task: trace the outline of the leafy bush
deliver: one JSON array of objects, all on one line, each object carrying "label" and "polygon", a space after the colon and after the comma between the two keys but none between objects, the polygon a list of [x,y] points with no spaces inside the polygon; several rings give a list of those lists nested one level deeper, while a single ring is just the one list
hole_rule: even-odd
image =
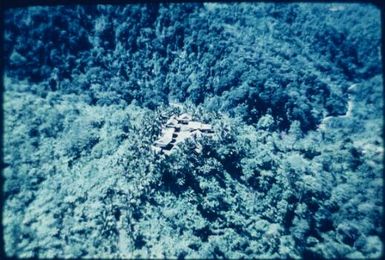
[{"label": "leafy bush", "polygon": [[[382,234],[383,97],[380,55],[380,13],[375,7],[362,4],[250,4],[187,3],[175,4],[68,6],[18,8],[5,10],[4,55],[5,66],[4,89],[4,198],[3,219],[5,251],[8,256],[50,258],[62,257],[123,258],[379,258],[383,247]],[[213,125],[214,137],[205,136],[184,142],[169,157],[151,151],[151,144],[160,136],[162,125],[173,115],[189,112],[196,120]],[[197,142],[202,148],[201,154],[192,152]]]}]

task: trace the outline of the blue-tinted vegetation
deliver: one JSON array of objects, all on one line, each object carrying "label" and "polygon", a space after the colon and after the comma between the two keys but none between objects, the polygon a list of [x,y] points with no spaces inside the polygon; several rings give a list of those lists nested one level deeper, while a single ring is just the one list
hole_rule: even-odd
[{"label": "blue-tinted vegetation", "polygon": [[[113,6],[65,6],[10,9],[5,12],[4,139],[4,200],[3,223],[6,255],[20,257],[165,258],[316,258],[375,258],[382,254],[383,180],[383,83],[380,50],[380,11],[373,6],[354,4],[160,4]],[[149,148],[159,135],[163,123],[173,114],[190,113],[195,119],[213,125],[215,138],[202,137],[195,140],[203,146],[201,154],[191,153],[191,143],[185,142],[170,157],[155,153]]]}]

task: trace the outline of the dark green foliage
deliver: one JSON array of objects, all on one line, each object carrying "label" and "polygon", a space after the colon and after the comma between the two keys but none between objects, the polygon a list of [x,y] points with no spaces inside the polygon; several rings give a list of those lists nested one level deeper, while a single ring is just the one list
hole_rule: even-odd
[{"label": "dark green foliage", "polygon": [[[5,14],[4,171],[4,205],[3,220],[5,249],[7,256],[50,258],[217,258],[350,258],[359,259],[380,257],[382,248],[383,137],[382,133],[383,99],[380,51],[380,12],[372,6],[356,4],[239,4],[187,3],[114,6],[107,5],[39,7],[7,10]],[[179,145],[170,156],[155,153],[150,147],[160,134],[162,125],[174,114],[188,113],[196,120],[213,125],[214,136],[191,139]],[[202,148],[200,153],[194,150],[197,144]]]}]

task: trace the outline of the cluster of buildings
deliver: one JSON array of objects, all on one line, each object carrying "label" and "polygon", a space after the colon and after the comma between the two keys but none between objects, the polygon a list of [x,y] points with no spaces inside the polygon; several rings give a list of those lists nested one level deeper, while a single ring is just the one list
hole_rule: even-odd
[{"label": "cluster of buildings", "polygon": [[[182,142],[189,138],[193,138],[198,137],[204,135],[212,136],[214,133],[211,125],[198,122],[199,121],[193,121],[191,116],[185,113],[178,116],[172,116],[166,123],[162,130],[160,138],[153,144],[152,148],[155,152],[162,153],[167,155],[171,154],[173,150],[177,144]],[[202,148],[199,144],[196,143],[196,147],[194,148],[194,152],[199,153],[201,152]]]}]

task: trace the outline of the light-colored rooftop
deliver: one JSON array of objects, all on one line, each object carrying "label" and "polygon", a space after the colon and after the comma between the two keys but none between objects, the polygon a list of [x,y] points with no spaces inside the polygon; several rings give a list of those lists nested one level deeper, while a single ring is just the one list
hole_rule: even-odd
[{"label": "light-colored rooftop", "polygon": [[175,130],[174,128],[166,128],[162,130],[162,135],[160,139],[159,139],[155,142],[155,146],[161,147],[165,147],[171,143],[173,138],[173,134]]},{"label": "light-colored rooftop", "polygon": [[[171,154],[176,145],[190,138],[200,137],[204,135],[212,136],[213,133],[211,125],[202,123],[197,121],[192,121],[192,117],[188,114],[185,113],[177,117],[175,116],[170,117],[170,118],[162,128],[161,135],[157,141],[155,141],[152,147],[155,152],[159,153],[163,153],[167,155]],[[194,151],[199,153],[202,151],[202,147],[197,143]]]}]

